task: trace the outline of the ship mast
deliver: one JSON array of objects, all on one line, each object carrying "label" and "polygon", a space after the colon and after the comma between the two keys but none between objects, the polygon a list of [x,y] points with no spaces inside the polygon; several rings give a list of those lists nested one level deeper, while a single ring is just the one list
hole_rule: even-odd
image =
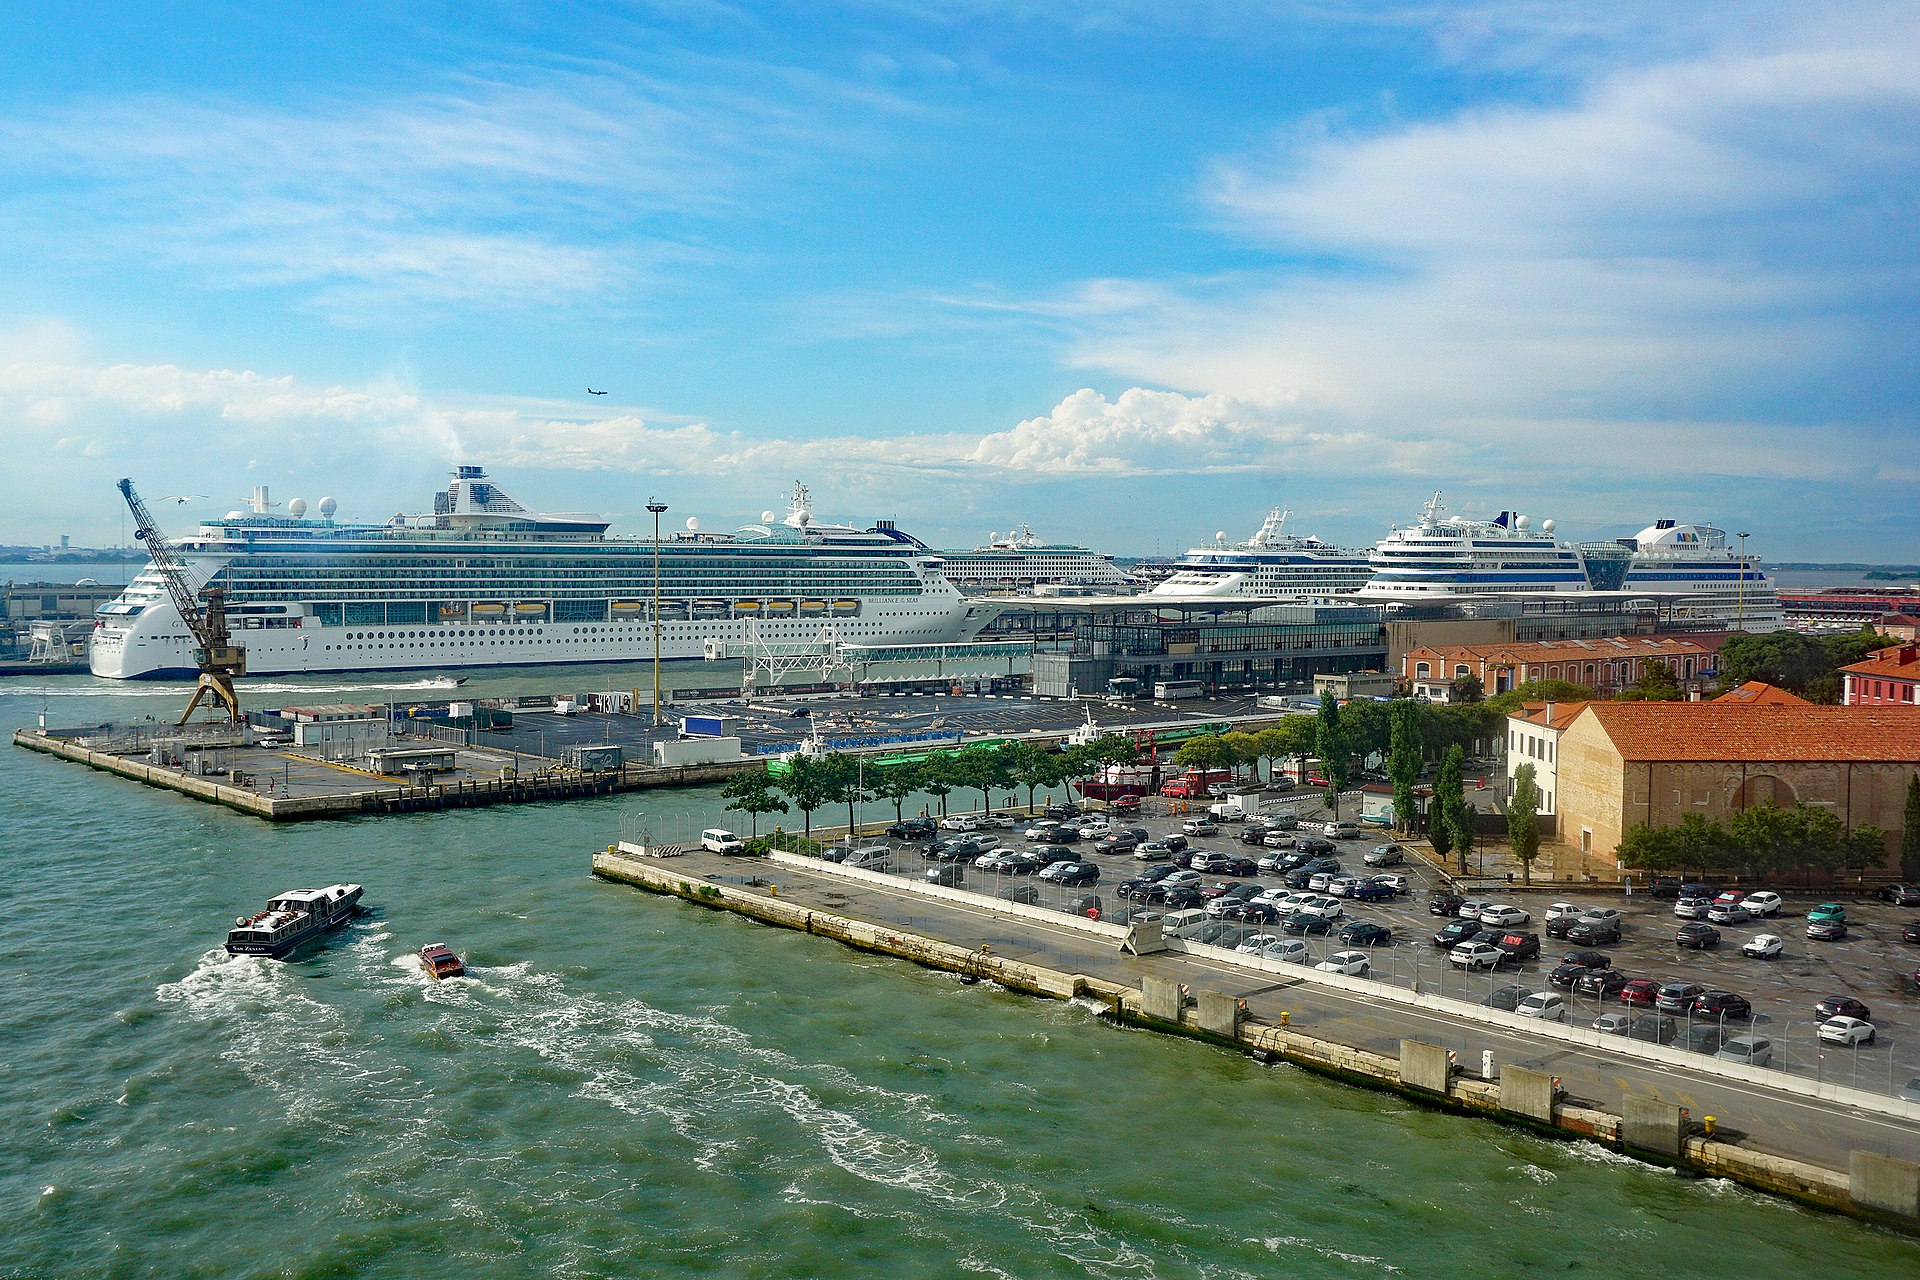
[{"label": "ship mast", "polygon": [[137,494],[130,479],[121,479],[117,486],[134,516],[136,536],[143,542],[182,619],[200,645],[193,653],[199,670],[194,693],[177,724],[184,725],[204,698],[210,707],[223,704],[231,721],[237,724],[242,718],[233,678],[245,673],[245,649],[232,646],[224,613],[224,589],[210,584],[200,590],[197,599],[187,579],[185,567],[158,529],[153,517]]}]

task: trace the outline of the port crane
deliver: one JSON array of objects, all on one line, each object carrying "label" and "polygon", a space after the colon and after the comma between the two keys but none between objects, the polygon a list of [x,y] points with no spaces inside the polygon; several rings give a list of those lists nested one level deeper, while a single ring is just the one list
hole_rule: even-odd
[{"label": "port crane", "polygon": [[129,479],[121,479],[117,486],[134,517],[136,535],[145,546],[182,619],[199,643],[193,654],[199,669],[194,694],[176,724],[185,724],[204,698],[210,707],[223,704],[231,721],[238,723],[242,718],[233,678],[245,673],[245,648],[232,645],[224,610],[224,589],[210,583],[196,594],[188,580],[186,568],[167,541]]}]

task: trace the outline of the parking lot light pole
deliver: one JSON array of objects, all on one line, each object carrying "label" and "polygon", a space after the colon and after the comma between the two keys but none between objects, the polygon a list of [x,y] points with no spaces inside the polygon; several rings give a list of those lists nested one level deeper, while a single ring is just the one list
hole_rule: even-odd
[{"label": "parking lot light pole", "polygon": [[645,508],[654,516],[652,627],[654,644],[653,673],[653,725],[657,729],[660,723],[661,703],[661,639],[662,635],[661,598],[660,517],[667,509],[667,505],[650,498]]}]

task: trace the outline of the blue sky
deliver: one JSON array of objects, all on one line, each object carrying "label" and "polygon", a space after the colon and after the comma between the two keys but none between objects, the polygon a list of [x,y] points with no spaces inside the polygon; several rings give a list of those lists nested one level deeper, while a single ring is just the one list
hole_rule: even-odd
[{"label": "blue sky", "polygon": [[890,517],[937,545],[970,545],[1014,523],[1127,554],[1173,552],[1287,505],[1303,532],[1369,543],[1439,487],[1456,510],[1527,510],[1576,537],[1616,536],[1664,516],[1721,522],[1773,558],[1918,559],[1915,434],[1920,22],[1912,5],[1758,5],[1676,17],[1668,4],[1039,3],[340,5],[320,28],[309,7],[28,3],[0,47],[0,430],[9,444],[0,541],[114,541],[122,527],[112,480],[131,474],[148,494],[208,493],[181,524],[266,482],[278,497],[335,495],[349,519],[422,509],[456,460],[478,462],[534,506],[601,510],[639,531],[649,494],[714,529],[754,518],[799,479],[827,518]]}]

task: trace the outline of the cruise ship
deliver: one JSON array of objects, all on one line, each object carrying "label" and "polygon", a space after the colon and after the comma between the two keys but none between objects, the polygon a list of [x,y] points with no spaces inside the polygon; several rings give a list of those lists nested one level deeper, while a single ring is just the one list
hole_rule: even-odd
[{"label": "cruise ship", "polygon": [[1779,630],[1786,621],[1775,583],[1761,570],[1757,558],[1747,557],[1730,545],[1725,531],[1706,524],[1682,524],[1672,519],[1660,519],[1634,536],[1607,543],[1582,544],[1583,557],[1593,587],[1658,597],[1669,619],[1681,624],[1697,624],[1703,630],[1726,627],[1758,633]]},{"label": "cruise ship", "polygon": [[[726,533],[703,533],[692,519],[684,531],[658,539],[608,535],[608,522],[587,514],[542,514],[520,504],[474,466],[461,466],[428,515],[397,515],[384,524],[335,523],[335,500],[322,499],[313,518],[296,498],[278,515],[259,488],[252,506],[209,521],[174,544],[196,590],[215,580],[225,589],[227,618],[252,675],[650,660],[654,651],[655,589],[658,585],[661,657],[700,660],[709,641],[809,643],[831,624],[842,641],[874,644],[951,642],[973,638],[1000,606],[963,596],[943,575],[938,555],[885,521],[870,529],[816,522],[808,489],[796,485],[787,515]],[[90,656],[92,673],[110,679],[193,676],[193,640],[150,563],[118,598],[98,610]]]},{"label": "cruise ship", "polygon": [[1258,530],[1244,542],[1229,544],[1225,532],[1217,533],[1213,544],[1191,549],[1174,564],[1172,573],[1154,585],[1148,596],[1268,596],[1284,598],[1318,598],[1358,590],[1369,581],[1373,571],[1366,552],[1340,548],[1314,537],[1285,533],[1285,522],[1292,513],[1274,507]]},{"label": "cruise ship", "polygon": [[1117,566],[1113,555],[1069,544],[1042,543],[1025,523],[1005,534],[991,533],[987,545],[969,550],[944,550],[937,553],[943,559],[945,576],[963,593],[1031,595],[1042,587],[1068,587],[1105,592],[1126,591],[1138,584]]},{"label": "cruise ship", "polygon": [[1528,516],[1502,511],[1494,520],[1480,520],[1449,513],[1436,492],[1413,525],[1394,528],[1367,557],[1373,575],[1357,593],[1363,601],[1437,602],[1484,595],[1530,595],[1592,592],[1580,549],[1554,539],[1554,521],[1546,520],[1534,531]]}]

